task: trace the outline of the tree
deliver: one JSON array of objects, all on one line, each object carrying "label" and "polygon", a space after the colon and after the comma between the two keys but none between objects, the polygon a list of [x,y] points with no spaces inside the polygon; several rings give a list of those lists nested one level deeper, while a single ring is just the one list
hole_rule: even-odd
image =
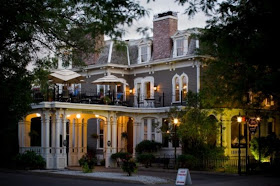
[{"label": "tree", "polygon": [[[85,57],[99,50],[96,46],[100,36],[107,35],[116,39],[121,37],[124,32],[120,27],[125,24],[131,25],[133,21],[147,14],[146,10],[132,0],[115,0],[107,1],[99,0],[95,1],[81,0],[71,0],[67,1],[61,0],[2,0],[0,10],[0,75],[1,81],[0,85],[1,95],[0,99],[2,124],[1,127],[1,147],[6,149],[6,153],[0,153],[5,157],[0,159],[6,161],[11,155],[7,149],[17,149],[17,122],[30,110],[31,96],[31,85],[33,78],[31,73],[25,69],[30,62],[36,62],[41,58],[39,52],[49,50],[62,57],[62,51],[70,54],[69,59],[76,65],[82,65]],[[65,63],[69,62],[68,59]],[[11,141],[15,141],[10,144]]]},{"label": "tree", "polygon": [[[280,88],[276,85],[280,76],[279,67],[279,63],[274,62],[277,57],[277,47],[273,47],[279,40],[276,29],[271,28],[273,24],[277,21],[277,2],[270,0],[226,0],[219,2],[216,0],[203,1],[175,0],[183,5],[189,5],[185,12],[192,16],[200,10],[206,13],[209,17],[206,28],[200,35],[201,47],[200,54],[212,56],[205,61],[207,65],[203,77],[204,84],[202,90],[207,99],[204,106],[237,107],[258,108],[262,108],[262,102],[265,98],[269,98],[273,97],[275,104],[279,101]],[[256,104],[248,104],[249,100],[247,98],[253,95]]]}]

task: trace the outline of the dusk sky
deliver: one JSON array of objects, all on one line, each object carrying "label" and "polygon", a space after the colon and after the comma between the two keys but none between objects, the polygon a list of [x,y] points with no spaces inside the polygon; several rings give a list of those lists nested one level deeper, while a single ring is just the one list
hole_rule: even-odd
[{"label": "dusk sky", "polygon": [[[182,7],[184,6],[179,5],[172,0],[157,0],[154,2],[151,0],[150,3],[145,3],[148,1],[146,0],[140,0],[140,5],[144,6],[147,9],[149,9],[150,14],[144,18],[143,18],[136,22],[129,28],[124,28],[127,32],[125,36],[124,35],[124,39],[137,39],[142,37],[144,36],[142,36],[136,32],[137,27],[144,27],[148,26],[148,27],[152,28],[153,22],[153,16],[159,13],[161,13],[167,11],[174,11],[178,13],[178,29],[181,30],[189,28],[198,27],[202,28],[206,25],[205,21],[207,20],[207,17],[202,13],[197,14],[194,18],[190,18],[184,13],[186,6]],[[148,36],[152,36],[151,32]]]}]

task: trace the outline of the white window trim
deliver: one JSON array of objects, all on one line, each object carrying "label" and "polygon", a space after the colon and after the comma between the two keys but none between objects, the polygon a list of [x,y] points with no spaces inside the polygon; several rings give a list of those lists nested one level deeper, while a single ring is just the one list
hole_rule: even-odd
[{"label": "white window trim", "polygon": [[183,88],[183,83],[182,81],[183,77],[187,77],[186,78],[187,83],[186,81],[187,90],[186,90],[188,93],[188,88],[189,80],[187,74],[183,73],[179,76],[177,73],[173,76],[172,81],[172,103],[177,103],[181,102],[181,95],[179,95],[179,100],[180,101],[176,101],[176,84],[175,79],[178,78],[179,80],[179,94],[182,92]]},{"label": "white window trim", "polygon": [[[140,64],[149,62],[151,59],[151,48],[152,42],[150,40],[145,42],[144,40],[141,40],[138,45],[138,58],[137,63]],[[142,62],[141,55],[141,48],[146,46],[147,48],[147,60]]]},{"label": "white window trim", "polygon": [[[185,33],[184,34],[180,34],[178,31],[174,36],[170,37],[173,39],[173,58],[177,58],[182,57],[187,55],[188,51],[188,46],[189,48],[188,44],[189,34]],[[183,39],[183,46],[184,50],[183,51],[183,55],[181,55],[177,56],[177,41],[180,40]]]},{"label": "white window trim", "polygon": [[103,147],[100,147],[100,137],[99,139],[100,133],[100,119],[97,119],[97,136],[98,134],[97,143],[97,149],[103,149],[104,147],[104,131],[105,133],[104,128],[104,123],[103,126],[103,135],[102,133],[103,137]]},{"label": "white window trim", "polygon": [[[145,83],[150,82],[150,97],[153,98],[154,98],[154,88],[153,90],[154,84],[154,77],[152,76],[146,76],[148,77],[140,78],[142,77],[136,78],[134,80],[134,88],[136,97],[135,95],[134,98],[134,103],[136,107],[137,105],[137,94],[138,96],[137,84],[139,83],[141,87],[140,90],[141,88],[140,96],[141,96],[144,95],[145,95],[144,89]],[[147,103],[144,102],[144,106],[147,106]],[[146,98],[143,96],[143,100],[144,99]],[[140,101],[142,101],[141,99]]]}]

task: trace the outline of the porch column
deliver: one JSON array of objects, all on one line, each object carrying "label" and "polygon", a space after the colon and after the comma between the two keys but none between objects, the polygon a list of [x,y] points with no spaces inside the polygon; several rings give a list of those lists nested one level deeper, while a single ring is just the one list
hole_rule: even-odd
[{"label": "porch column", "polygon": [[47,110],[45,111],[44,112],[45,128],[45,151],[46,167],[47,169],[51,169],[55,167],[53,167],[53,161],[52,163],[50,156],[49,158],[50,154],[50,142],[49,144],[50,140],[50,120],[49,111]]},{"label": "porch column", "polygon": [[87,153],[87,122],[83,122],[83,152],[86,153]]},{"label": "porch column", "polygon": [[136,139],[137,141],[137,127],[138,129],[137,124],[133,119],[133,156],[134,158],[136,153],[135,148],[137,143]]},{"label": "porch column", "polygon": [[117,152],[120,152],[122,148],[122,142],[123,138],[122,140],[122,135],[121,135],[123,131],[122,130],[122,124],[123,126],[122,121],[122,117],[119,117],[119,119],[117,123],[118,138],[117,136],[118,140],[117,147]]},{"label": "porch column", "polygon": [[230,155],[231,149],[231,118],[232,117],[228,116],[223,119],[223,123],[222,127],[224,128],[222,135],[223,141],[223,145],[224,147],[228,147],[229,148],[225,148],[225,153],[226,155]]},{"label": "porch column", "polygon": [[[24,147],[24,120],[23,122],[22,120],[18,122],[18,143],[20,148],[23,147]],[[19,152],[21,153],[21,149]]]},{"label": "porch column", "polygon": [[49,152],[50,143],[49,145],[50,138],[50,132],[49,134],[50,130],[50,120],[49,111],[45,111],[45,118],[44,116],[45,122],[45,141],[46,153],[50,153]]},{"label": "porch column", "polygon": [[117,151],[117,118],[118,117],[114,116],[112,118],[112,153],[116,153]]},{"label": "porch column", "polygon": [[78,123],[78,131],[77,129],[78,133],[77,131],[78,146],[77,145],[78,149],[78,161],[82,156],[83,155],[82,148],[82,123],[80,123],[82,122]]},{"label": "porch column", "polygon": [[64,163],[64,167],[68,166],[67,165],[67,159],[66,146],[63,145],[63,142],[66,141],[66,122],[67,122],[66,118],[66,114],[65,111],[62,117],[62,150],[63,154],[61,155],[63,155]]},{"label": "porch column", "polygon": [[69,143],[68,158],[68,163],[70,167],[72,164],[72,159],[73,145],[73,120],[71,121],[70,119],[69,122]]},{"label": "porch column", "polygon": [[27,121],[25,122],[24,133],[24,137],[25,141],[24,139],[25,145],[25,147],[30,147],[31,145],[31,140],[29,134],[31,130],[31,121]]},{"label": "porch column", "polygon": [[147,138],[148,140],[152,140],[151,131],[152,127],[151,118],[147,118]]},{"label": "porch column", "polygon": [[56,113],[56,119],[55,134],[55,143],[56,153],[57,155],[60,154],[60,128],[61,122],[60,113],[58,110]]},{"label": "porch column", "polygon": [[107,135],[105,139],[106,139],[105,142],[104,146],[106,147],[106,152],[105,165],[106,167],[110,167],[112,166],[111,163],[111,146],[108,146],[108,143],[109,141],[112,142],[111,135],[111,124],[110,120],[111,122],[110,116],[106,122]]},{"label": "porch column", "polygon": [[51,126],[51,141],[52,153],[55,153],[55,132],[56,120],[56,116],[54,112],[52,115],[52,119],[51,117],[52,121]]},{"label": "porch column", "polygon": [[78,154],[78,119],[75,119],[74,128],[74,150],[75,154]]},{"label": "porch column", "polygon": [[144,139],[144,121],[143,119],[141,123],[141,121],[137,121],[140,122],[140,137],[142,142]]},{"label": "porch column", "polygon": [[43,155],[44,158],[44,156],[43,154],[45,153],[43,152],[45,149],[45,145],[46,147],[45,140],[45,119],[44,114],[45,113],[41,112],[41,155]]}]

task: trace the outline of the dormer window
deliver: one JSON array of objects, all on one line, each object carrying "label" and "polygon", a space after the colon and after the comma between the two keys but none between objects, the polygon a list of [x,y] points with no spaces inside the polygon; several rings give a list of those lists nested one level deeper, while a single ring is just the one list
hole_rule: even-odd
[{"label": "dormer window", "polygon": [[189,34],[183,31],[178,31],[172,36],[173,42],[173,58],[180,57],[187,55],[188,49],[188,42]]},{"label": "dormer window", "polygon": [[148,47],[146,46],[142,46],[140,50],[141,50],[141,62],[147,62],[148,56]]},{"label": "dormer window", "polygon": [[149,62],[151,58],[151,47],[152,41],[148,40],[149,41],[143,40],[141,40],[138,45],[138,64]]},{"label": "dormer window", "polygon": [[176,42],[176,56],[183,56],[184,52],[183,54],[184,50],[184,41],[182,37],[181,39],[177,39]]}]

